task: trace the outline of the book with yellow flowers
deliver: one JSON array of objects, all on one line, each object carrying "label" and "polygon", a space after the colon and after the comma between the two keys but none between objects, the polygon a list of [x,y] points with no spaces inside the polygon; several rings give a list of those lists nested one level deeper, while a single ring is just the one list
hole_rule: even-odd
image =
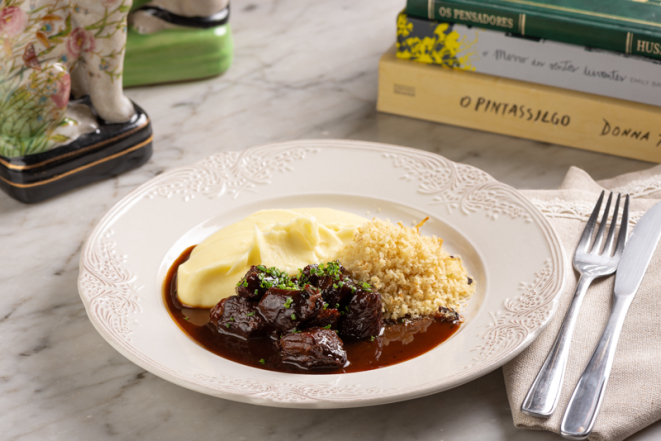
[{"label": "book with yellow flowers", "polygon": [[383,112],[423,119],[594,151],[661,163],[661,108],[612,98],[466,71],[415,62],[398,58],[394,47],[381,57],[379,68],[379,88],[377,109]]},{"label": "book with yellow flowers", "polygon": [[406,59],[513,79],[585,92],[642,103],[661,106],[661,60],[545,40],[527,38],[496,31],[456,24],[413,17],[400,12],[397,23],[397,57]]}]

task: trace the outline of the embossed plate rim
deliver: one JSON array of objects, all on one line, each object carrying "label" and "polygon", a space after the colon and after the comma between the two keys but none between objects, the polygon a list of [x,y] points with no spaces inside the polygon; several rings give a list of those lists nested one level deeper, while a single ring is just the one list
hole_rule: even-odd
[{"label": "embossed plate rim", "polygon": [[[99,222],[84,245],[80,260],[79,291],[89,317],[98,332],[116,349],[134,363],[171,382],[196,391],[237,401],[280,407],[323,408],[351,407],[381,404],[424,396],[460,385],[496,369],[517,355],[534,340],[548,323],[556,309],[568,267],[561,244],[551,224],[535,206],[515,190],[474,167],[455,163],[433,153],[385,144],[339,140],[303,140],[260,146],[238,152],[224,152],[193,164],[168,171],[142,185],[116,204]],[[382,165],[388,171],[398,170],[410,182],[401,186],[414,186],[416,197],[430,197],[433,204],[443,204],[473,222],[492,222],[489,228],[519,228],[524,221],[548,247],[548,252],[536,257],[545,261],[543,267],[523,276],[522,293],[514,299],[493,293],[491,301],[501,303],[505,313],[500,315],[500,309],[485,323],[474,325],[484,327],[477,346],[469,348],[478,354],[464,357],[468,362],[449,377],[436,372],[409,387],[383,387],[383,381],[395,372],[388,368],[363,373],[319,376],[284,374],[245,367],[246,373],[233,376],[214,371],[213,375],[182,371],[166,356],[163,363],[145,355],[145,348],[134,347],[130,336],[149,337],[145,330],[136,324],[139,319],[148,320],[150,315],[141,309],[146,278],[154,275],[139,274],[140,266],[129,256],[123,256],[121,246],[116,251],[112,226],[139,208],[141,201],[157,199],[168,207],[202,196],[209,200],[226,196],[235,199],[243,192],[258,189],[268,191],[269,185],[286,186],[286,180],[277,178],[276,171],[301,176],[303,162],[319,151],[339,149],[350,155],[375,154],[392,162],[391,166]],[[407,363],[414,363],[419,369],[423,356],[396,366],[398,370]],[[130,236],[129,232],[120,230],[119,236]],[[506,219],[495,224],[495,218]],[[250,180],[244,175],[247,167]]]}]

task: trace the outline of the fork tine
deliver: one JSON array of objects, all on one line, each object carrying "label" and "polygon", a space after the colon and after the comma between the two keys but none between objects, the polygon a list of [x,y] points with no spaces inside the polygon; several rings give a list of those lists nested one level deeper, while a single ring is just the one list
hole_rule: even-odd
[{"label": "fork tine", "polygon": [[604,252],[607,256],[611,256],[613,247],[615,232],[619,210],[620,200],[620,195],[618,193],[615,206],[610,227],[608,232],[608,236],[606,242],[604,246]]},{"label": "fork tine", "polygon": [[627,237],[627,233],[629,220],[629,196],[627,193],[625,200],[621,222],[620,231],[618,237],[616,249],[614,254],[618,256],[622,254]]},{"label": "fork tine", "polygon": [[613,193],[611,192],[607,201],[603,215],[596,235],[595,240],[590,252],[594,252],[598,254],[601,250],[601,245],[603,240],[605,227],[607,223],[611,204],[612,200]]},{"label": "fork tine", "polygon": [[605,192],[603,190],[589,219],[588,220],[584,230],[578,244],[577,249],[578,250],[587,252],[589,243],[596,224],[596,220],[598,216]]}]

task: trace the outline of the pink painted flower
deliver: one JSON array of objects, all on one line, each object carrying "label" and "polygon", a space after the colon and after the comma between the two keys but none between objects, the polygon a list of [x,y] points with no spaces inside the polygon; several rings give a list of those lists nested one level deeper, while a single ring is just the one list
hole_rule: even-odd
[{"label": "pink painted flower", "polygon": [[69,54],[74,59],[78,58],[82,52],[88,52],[94,50],[95,46],[95,41],[92,34],[82,28],[75,28],[72,32],[67,40],[67,50]]},{"label": "pink painted flower", "polygon": [[27,23],[27,16],[23,10],[16,6],[9,6],[11,7],[6,7],[0,10],[0,34],[5,34],[10,37],[15,36],[23,32]]},{"label": "pink painted flower", "polygon": [[69,102],[71,83],[70,75],[68,73],[64,73],[64,74],[56,83],[56,88],[55,92],[51,96],[51,98],[58,108],[65,108]]}]

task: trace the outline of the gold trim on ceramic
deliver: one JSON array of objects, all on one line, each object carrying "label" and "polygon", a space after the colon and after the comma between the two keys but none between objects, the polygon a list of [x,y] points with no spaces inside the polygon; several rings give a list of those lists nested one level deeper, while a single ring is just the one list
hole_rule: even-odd
[{"label": "gold trim on ceramic", "polygon": [[93,162],[45,180],[28,184],[22,184],[14,183],[1,176],[0,177],[2,180],[11,186],[19,188],[29,188],[50,183],[75,173],[99,164],[118,157],[136,150],[143,147],[147,144],[152,142],[154,135],[150,135],[148,139],[130,148]]},{"label": "gold trim on ceramic", "polygon": [[39,167],[55,161],[75,155],[81,154],[93,149],[97,148],[126,137],[144,128],[150,123],[150,119],[148,117],[145,123],[124,133],[92,145],[46,160],[36,164],[26,165],[19,165],[13,164],[0,158],[0,163],[13,170],[27,170]]}]

